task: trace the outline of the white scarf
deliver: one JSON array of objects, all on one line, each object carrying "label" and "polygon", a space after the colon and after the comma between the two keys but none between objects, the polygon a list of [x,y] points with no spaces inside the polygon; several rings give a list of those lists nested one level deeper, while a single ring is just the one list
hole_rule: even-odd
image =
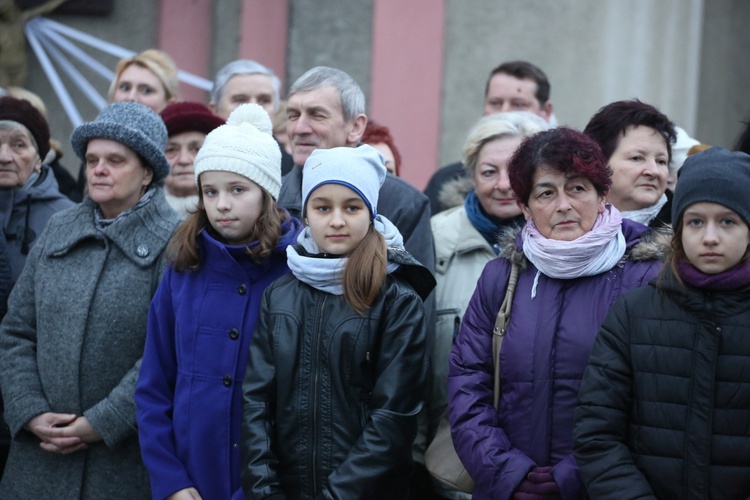
[{"label": "white scarf", "polygon": [[592,229],[573,241],[565,241],[549,239],[540,234],[532,219],[527,222],[522,231],[523,251],[528,260],[538,269],[532,289],[531,298],[535,297],[540,273],[554,279],[571,279],[586,276],[592,276],[612,269],[624,256],[626,249],[626,242],[621,228],[622,218],[619,211],[611,204],[607,204],[604,211],[598,216]]},{"label": "white scarf", "polygon": [[631,220],[647,225],[656,217],[668,200],[666,194],[662,194],[658,201],[652,206],[637,210],[623,211],[621,213],[622,218]]},{"label": "white scarf", "polygon": [[[297,279],[321,291],[335,295],[343,295],[343,288],[342,273],[348,259],[347,257],[332,258],[320,258],[321,250],[313,239],[308,225],[298,236],[297,240],[298,244],[309,255],[300,255],[295,246],[289,245],[286,250],[287,254],[287,263],[290,269]],[[384,236],[388,248],[404,249],[402,236],[394,224],[382,215],[377,215],[373,222],[374,228]],[[398,268],[398,264],[388,262],[387,272],[391,273]]]}]

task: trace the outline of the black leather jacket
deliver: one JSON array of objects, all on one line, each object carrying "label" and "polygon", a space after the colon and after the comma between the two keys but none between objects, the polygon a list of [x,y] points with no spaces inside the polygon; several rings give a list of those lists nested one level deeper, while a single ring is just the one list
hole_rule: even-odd
[{"label": "black leather jacket", "polygon": [[319,291],[300,281],[290,274],[274,282],[264,291],[258,322],[251,342],[247,370],[243,386],[243,489],[247,498],[407,498],[411,468],[411,446],[417,431],[417,415],[422,407],[427,368],[423,301],[435,285],[434,277],[407,253],[389,251],[388,260],[402,265],[388,278],[382,290],[364,317],[358,314],[339,296]]}]

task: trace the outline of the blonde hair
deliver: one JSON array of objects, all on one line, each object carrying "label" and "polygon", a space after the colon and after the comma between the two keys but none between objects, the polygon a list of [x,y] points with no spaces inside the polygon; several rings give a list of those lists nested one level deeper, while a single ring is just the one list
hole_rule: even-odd
[{"label": "blonde hair", "polygon": [[115,69],[115,76],[112,81],[109,90],[108,96],[110,101],[112,101],[120,78],[125,69],[134,64],[147,69],[153,73],[160,81],[164,89],[167,102],[178,100],[179,89],[178,70],[172,58],[165,52],[155,49],[148,49],[132,57],[121,59],[118,63]]},{"label": "blonde hair", "polygon": [[482,118],[470,129],[463,147],[463,163],[471,179],[474,175],[480,151],[488,143],[495,140],[508,137],[517,137],[524,138],[549,128],[542,118],[527,112],[509,112],[489,115]]}]

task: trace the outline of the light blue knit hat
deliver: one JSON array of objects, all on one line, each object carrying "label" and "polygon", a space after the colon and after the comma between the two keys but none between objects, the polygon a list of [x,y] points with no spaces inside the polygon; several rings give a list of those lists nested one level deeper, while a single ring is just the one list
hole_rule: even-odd
[{"label": "light blue knit hat", "polygon": [[134,102],[118,102],[109,105],[102,110],[94,121],[88,122],[76,127],[71,137],[71,144],[74,151],[81,160],[85,160],[86,151],[89,141],[97,138],[113,140],[127,146],[141,157],[154,172],[153,181],[158,182],[162,180],[169,174],[170,165],[164,153],[168,136],[166,127],[160,116],[144,105]]},{"label": "light blue knit hat", "polygon": [[370,211],[371,220],[377,215],[377,207],[379,196],[379,191],[385,179],[387,172],[383,155],[374,148],[368,145],[362,145],[356,148],[344,147],[314,150],[306,161],[303,169],[302,192],[304,215],[309,196],[316,189],[322,185],[331,183],[343,185],[355,191],[366,203]]}]

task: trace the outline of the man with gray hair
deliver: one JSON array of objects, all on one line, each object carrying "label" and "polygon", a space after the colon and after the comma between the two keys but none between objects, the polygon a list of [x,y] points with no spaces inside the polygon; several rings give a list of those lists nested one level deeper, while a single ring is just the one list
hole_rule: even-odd
[{"label": "man with gray hair", "polygon": [[[313,150],[339,147],[358,147],[367,122],[364,94],[358,84],[346,73],[337,69],[320,66],[307,71],[291,87],[287,104],[287,130],[294,162],[297,167],[283,178],[278,203],[297,217],[301,217],[302,209],[301,185],[302,181],[302,167]],[[389,174],[380,190],[378,211],[394,223],[402,234],[408,251],[430,270],[434,270],[434,252],[432,235],[429,221],[430,213],[427,197],[402,179]]]},{"label": "man with gray hair", "polygon": [[[268,113],[272,120],[279,108],[280,100],[280,80],[271,69],[253,60],[241,59],[230,62],[217,72],[211,92],[209,107],[213,113],[226,120],[234,109],[245,103],[254,103],[260,105]],[[294,165],[292,158],[279,143],[282,154],[282,175],[288,173]]]}]

